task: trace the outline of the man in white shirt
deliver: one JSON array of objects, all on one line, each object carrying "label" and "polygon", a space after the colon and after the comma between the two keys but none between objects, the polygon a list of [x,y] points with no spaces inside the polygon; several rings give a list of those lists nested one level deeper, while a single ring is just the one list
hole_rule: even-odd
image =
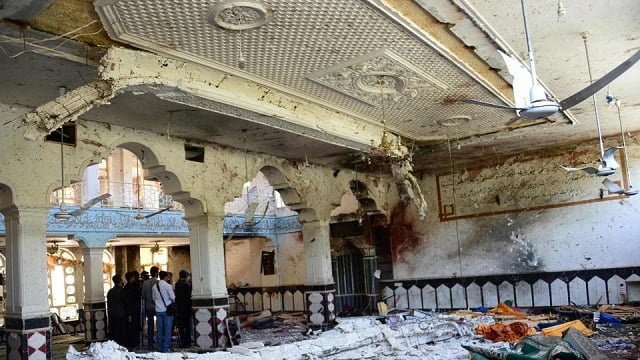
[{"label": "man in white shirt", "polygon": [[166,271],[159,271],[159,279],[160,279],[152,289],[152,296],[155,303],[155,311],[157,326],[157,336],[158,352],[168,352],[170,348],[174,316],[167,314],[167,306],[175,302],[175,295],[171,285],[167,282],[168,274]]}]

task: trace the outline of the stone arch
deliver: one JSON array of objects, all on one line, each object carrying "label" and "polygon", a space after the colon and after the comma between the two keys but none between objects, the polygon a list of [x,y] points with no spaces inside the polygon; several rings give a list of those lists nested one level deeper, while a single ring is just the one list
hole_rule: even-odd
[{"label": "stone arch", "polygon": [[202,202],[197,199],[192,197],[188,191],[184,191],[180,179],[174,172],[167,170],[165,166],[161,164],[159,159],[154,150],[147,146],[138,142],[132,141],[125,141],[116,146],[110,147],[113,149],[117,147],[123,148],[131,152],[141,160],[141,167],[145,170],[144,179],[156,178],[161,182],[166,193],[172,195],[174,201],[180,202],[184,207],[185,217],[194,217],[202,215],[206,212]]},{"label": "stone arch", "polygon": [[14,205],[13,197],[13,193],[12,188],[4,183],[0,182],[0,211],[4,209],[6,209]]},{"label": "stone arch", "polygon": [[308,222],[318,220],[318,216],[315,210],[307,206],[304,202],[299,192],[295,188],[291,186],[286,178],[280,170],[274,166],[270,165],[265,165],[259,169],[264,175],[273,188],[280,193],[283,201],[291,210],[296,211],[299,215],[300,222]]},{"label": "stone arch", "polygon": [[367,185],[360,181],[356,179],[349,181],[350,189],[358,201],[363,212],[370,212],[379,211],[376,201],[372,198],[368,189]]},{"label": "stone arch", "polygon": [[[156,178],[162,182],[165,192],[171,195],[175,201],[179,202],[184,206],[185,216],[190,217],[200,216],[207,212],[203,202],[191,196],[189,192],[184,190],[181,182],[178,176],[173,172],[169,170],[162,164],[162,160],[157,154],[157,150],[141,142],[136,138],[123,138],[105,147],[101,153],[92,153],[87,157],[76,162],[70,171],[65,171],[65,184],[69,183],[69,175],[72,182],[81,179],[84,171],[87,166],[97,163],[108,156],[115,148],[122,148],[131,152],[141,160],[141,166],[145,173],[145,178]],[[49,202],[49,194],[61,186],[58,180],[51,182],[48,188],[46,201]]]}]

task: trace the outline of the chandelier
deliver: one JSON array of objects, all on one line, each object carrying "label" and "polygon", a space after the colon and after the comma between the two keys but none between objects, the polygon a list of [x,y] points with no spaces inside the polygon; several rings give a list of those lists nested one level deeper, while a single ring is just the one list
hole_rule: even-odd
[{"label": "chandelier", "polygon": [[380,88],[380,93],[382,116],[381,124],[383,129],[381,137],[377,144],[374,139],[372,139],[367,160],[368,164],[379,162],[387,163],[410,159],[410,155],[406,146],[401,143],[401,137],[389,131],[386,125],[386,116],[384,102],[384,94],[382,88],[384,80],[384,75],[378,77],[377,83]]},{"label": "chandelier", "polygon": [[400,137],[390,132],[385,128],[383,131],[380,141],[376,144],[372,138],[371,145],[369,150],[368,163],[371,164],[375,161],[390,162],[405,160],[410,158],[407,148],[401,144]]}]

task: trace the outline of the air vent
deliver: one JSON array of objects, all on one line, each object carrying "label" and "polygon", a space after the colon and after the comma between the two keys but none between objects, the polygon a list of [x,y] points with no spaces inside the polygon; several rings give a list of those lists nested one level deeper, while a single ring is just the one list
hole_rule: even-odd
[{"label": "air vent", "polygon": [[202,147],[194,145],[185,144],[185,159],[189,161],[204,163],[204,159],[205,151],[204,147]]},{"label": "air vent", "polygon": [[[76,124],[64,124],[62,127],[62,133],[63,135],[62,140],[63,144],[74,146],[76,145]],[[49,134],[45,137],[45,141],[49,141],[54,142],[59,144],[61,141],[61,136],[60,127]]]}]

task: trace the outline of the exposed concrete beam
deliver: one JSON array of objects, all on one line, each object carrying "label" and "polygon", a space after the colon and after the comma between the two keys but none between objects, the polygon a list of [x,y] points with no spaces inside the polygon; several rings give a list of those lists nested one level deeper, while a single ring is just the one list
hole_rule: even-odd
[{"label": "exposed concrete beam", "polygon": [[98,80],[80,87],[64,94],[58,98],[40,106],[25,115],[22,123],[26,128],[24,135],[26,139],[34,141],[40,139],[59,127],[66,122],[74,120],[97,105],[101,105],[107,103],[115,94],[110,83],[103,80]]}]

